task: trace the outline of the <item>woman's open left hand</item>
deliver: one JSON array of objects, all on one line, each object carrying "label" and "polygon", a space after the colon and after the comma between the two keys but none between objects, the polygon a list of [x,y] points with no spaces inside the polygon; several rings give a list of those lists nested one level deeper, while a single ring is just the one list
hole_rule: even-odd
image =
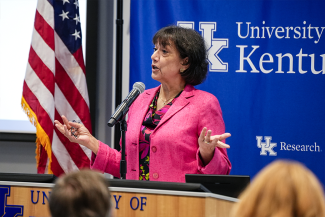
[{"label": "woman's open left hand", "polygon": [[211,130],[207,130],[207,129],[205,126],[202,130],[200,135],[198,139],[200,154],[205,164],[209,163],[213,156],[215,148],[217,147],[224,148],[230,148],[230,146],[229,145],[222,142],[222,140],[223,140],[231,136],[231,134],[229,133],[223,133],[225,134],[211,136]]},{"label": "woman's open left hand", "polygon": [[57,120],[54,121],[55,125],[60,132],[72,142],[80,144],[90,149],[96,154],[97,154],[99,143],[98,145],[98,140],[93,137],[85,126],[79,123],[68,121],[68,120],[63,114],[62,116],[63,124],[62,124]]}]

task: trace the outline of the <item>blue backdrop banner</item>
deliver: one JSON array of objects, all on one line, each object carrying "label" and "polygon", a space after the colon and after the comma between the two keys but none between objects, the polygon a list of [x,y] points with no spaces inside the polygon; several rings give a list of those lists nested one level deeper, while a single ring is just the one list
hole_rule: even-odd
[{"label": "blue backdrop banner", "polygon": [[325,143],[324,139],[325,131],[325,57],[325,1],[311,0],[267,0],[263,1],[221,0],[139,0],[131,2],[131,16],[130,85],[138,81],[145,83],[147,90],[160,84],[151,78],[151,56],[153,50],[152,38],[156,31],[165,26],[172,25],[179,25],[194,29],[203,35],[208,46],[209,73],[205,82],[195,87],[213,93],[220,102],[227,131],[233,135],[226,141],[231,147],[228,154],[233,166],[231,174],[238,175],[248,175],[252,177],[265,166],[276,159],[293,159],[303,163],[314,172],[323,184],[325,183]]}]

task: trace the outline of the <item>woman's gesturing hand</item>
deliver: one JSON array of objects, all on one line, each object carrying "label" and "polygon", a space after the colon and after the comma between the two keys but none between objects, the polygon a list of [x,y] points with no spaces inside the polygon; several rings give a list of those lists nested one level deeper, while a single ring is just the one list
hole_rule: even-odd
[{"label": "woman's gesturing hand", "polygon": [[200,135],[198,139],[200,154],[203,160],[205,165],[209,163],[211,160],[214,154],[214,151],[216,147],[225,148],[230,148],[230,146],[229,145],[222,142],[222,140],[223,140],[231,136],[231,134],[229,133],[223,133],[225,134],[211,136],[211,130],[207,130],[207,129],[205,126],[202,130]]},{"label": "woman's gesturing hand", "polygon": [[68,121],[68,120],[63,114],[62,116],[63,124],[62,124],[57,120],[54,121],[55,125],[60,132],[72,142],[80,144],[88,148],[94,152],[96,155],[99,147],[99,143],[97,139],[93,137],[85,126],[79,123],[75,122]]}]

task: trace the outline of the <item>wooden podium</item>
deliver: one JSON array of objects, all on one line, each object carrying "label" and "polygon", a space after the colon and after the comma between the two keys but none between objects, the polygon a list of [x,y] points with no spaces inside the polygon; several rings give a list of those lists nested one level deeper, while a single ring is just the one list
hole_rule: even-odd
[{"label": "wooden podium", "polygon": [[[116,217],[138,217],[142,216],[155,217],[208,217],[229,216],[232,207],[238,199],[211,193],[168,190],[161,190],[136,188],[110,187],[112,203],[112,214]],[[0,181],[0,216],[4,216],[5,212],[8,216],[41,217],[50,217],[48,202],[53,184],[24,182]]]}]

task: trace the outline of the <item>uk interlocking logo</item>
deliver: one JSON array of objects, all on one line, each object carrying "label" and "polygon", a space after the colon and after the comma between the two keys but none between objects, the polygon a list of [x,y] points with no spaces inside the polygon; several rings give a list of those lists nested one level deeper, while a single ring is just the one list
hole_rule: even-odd
[{"label": "uk interlocking logo", "polygon": [[[217,23],[215,22],[199,22],[199,29],[206,43],[208,53],[209,69],[210,72],[228,72],[228,63],[222,61],[220,57],[218,55],[223,48],[228,48],[229,44],[229,39],[223,38],[214,38],[214,34],[217,30]],[[195,23],[191,21],[179,21],[178,20],[177,25],[182,27],[194,29],[194,27]]]},{"label": "uk interlocking logo", "polygon": [[272,137],[270,136],[264,136],[264,138],[265,142],[262,142],[262,136],[256,136],[257,143],[257,147],[261,149],[260,154],[261,155],[266,155],[267,157],[267,152],[269,152],[269,156],[277,156],[277,152],[276,152],[272,149],[277,146],[277,143],[271,143]]},{"label": "uk interlocking logo", "polygon": [[8,205],[7,202],[7,197],[11,196],[10,195],[10,186],[0,186],[0,216],[3,217],[10,217],[23,216],[23,206],[15,205]]},{"label": "uk interlocking logo", "polygon": [[[317,141],[312,144],[295,144],[284,142],[280,141],[282,142],[279,142],[279,147],[278,151],[283,152],[283,151],[294,152],[306,152],[321,153],[322,151],[321,146],[317,145]],[[271,142],[272,138],[271,136],[264,136],[264,142],[262,142],[263,137],[261,136],[256,136],[257,143],[257,147],[261,149],[260,154],[260,155],[267,156],[267,151],[269,154],[269,156],[277,156],[277,152],[273,150],[276,146],[277,148],[277,143]]]}]

